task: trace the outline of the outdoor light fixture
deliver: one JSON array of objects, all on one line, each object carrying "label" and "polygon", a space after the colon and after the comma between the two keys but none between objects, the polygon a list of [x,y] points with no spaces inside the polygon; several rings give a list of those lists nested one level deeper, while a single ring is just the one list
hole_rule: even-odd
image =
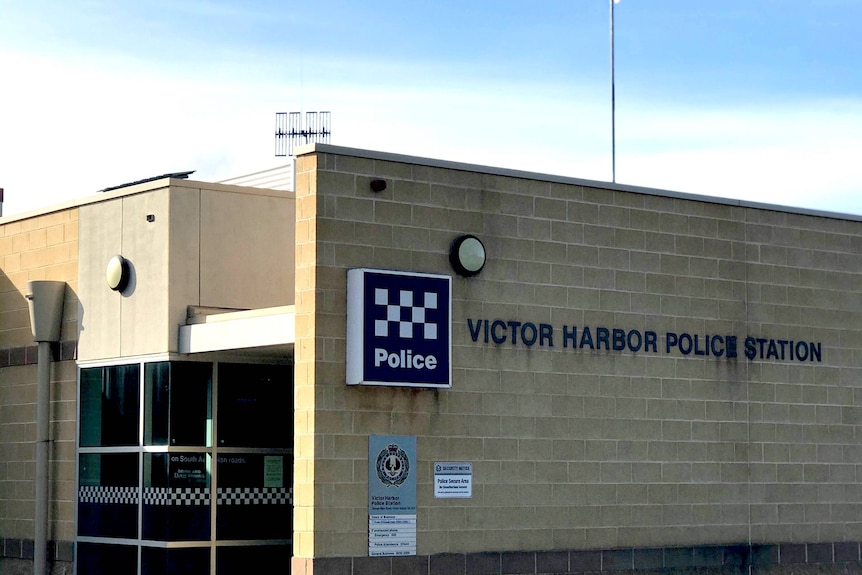
[{"label": "outdoor light fixture", "polygon": [[111,290],[122,292],[128,284],[130,276],[130,270],[128,261],[119,254],[112,256],[108,263],[106,271],[106,280]]},{"label": "outdoor light fixture", "polygon": [[384,191],[386,189],[387,185],[386,181],[382,179],[372,179],[370,182],[370,186],[371,190],[377,193]]},{"label": "outdoor light fixture", "polygon": [[483,243],[476,237],[472,235],[464,235],[459,237],[454,241],[450,250],[449,259],[455,271],[460,275],[467,277],[473,276],[479,273],[484,267],[486,260],[486,253]]}]

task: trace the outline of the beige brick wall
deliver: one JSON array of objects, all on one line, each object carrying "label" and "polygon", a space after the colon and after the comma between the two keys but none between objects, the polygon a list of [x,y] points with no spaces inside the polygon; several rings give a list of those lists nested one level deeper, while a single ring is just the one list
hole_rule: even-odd
[{"label": "beige brick wall", "polygon": [[77,300],[74,296],[77,290],[78,234],[78,209],[70,209],[25,219],[0,224],[0,348],[33,345],[26,300],[22,297],[27,291],[27,282],[33,280],[51,280],[66,281],[69,285],[66,303],[62,339],[76,339]]},{"label": "beige brick wall", "polygon": [[[862,537],[859,439],[862,419],[859,345],[862,339],[862,225],[858,222],[500,175],[322,152],[299,158],[297,201],[297,508],[297,557],[367,555],[367,435],[402,434],[418,436],[418,553],[425,554],[495,550],[638,547],[757,542],[807,542],[857,540]],[[453,239],[464,232],[479,235],[487,246],[488,264],[479,277],[453,280],[454,383],[449,391],[346,387],[344,358],[346,269],[358,266],[451,274],[446,254]],[[560,327],[565,325],[740,336],[738,359],[643,353],[563,349]],[[472,342],[467,319],[544,322],[555,326],[555,347]],[[747,336],[822,342],[822,363],[745,359],[742,340]],[[473,461],[473,499],[434,500],[431,482],[433,461]],[[371,177],[387,179],[388,189],[378,195],[368,190]]]},{"label": "beige brick wall", "polygon": [[318,452],[314,413],[318,398],[319,387],[314,384],[317,374],[315,359],[323,343],[316,340],[315,312],[319,302],[317,291],[318,280],[315,273],[318,257],[316,239],[319,206],[315,183],[317,159],[313,157],[298,158],[296,172],[296,240],[295,253],[296,271],[295,280],[296,338],[295,342],[294,477],[294,537],[293,544],[295,556],[314,557],[316,548],[314,537],[315,523],[315,503],[318,499],[315,483],[316,466],[315,457]]},{"label": "beige brick wall", "polygon": [[[31,540],[34,536],[33,521],[34,512],[36,379],[35,350],[30,327],[26,295],[28,280],[54,280],[67,282],[62,340],[73,343],[77,338],[78,210],[70,209],[0,224],[0,369],[0,537]],[[50,460],[51,494],[49,539],[69,541],[74,538],[74,508],[76,366],[74,361],[57,361],[51,368],[51,437]]]}]

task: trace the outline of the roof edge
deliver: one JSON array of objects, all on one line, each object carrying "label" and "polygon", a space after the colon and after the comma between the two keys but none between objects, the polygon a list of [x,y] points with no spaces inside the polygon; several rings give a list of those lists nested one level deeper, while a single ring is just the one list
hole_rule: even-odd
[{"label": "roof edge", "polygon": [[317,153],[341,155],[376,160],[415,164],[432,167],[475,172],[486,174],[562,183],[663,197],[793,214],[851,221],[862,222],[862,215],[858,215],[744,200],[681,192],[669,190],[550,174],[437,159],[318,143],[314,143],[294,148],[295,157]]},{"label": "roof edge", "polygon": [[112,200],[117,198],[135,195],[165,188],[183,188],[200,189],[225,192],[242,192],[290,199],[295,197],[295,192],[283,190],[209,182],[181,178],[163,177],[159,179],[150,179],[116,188],[100,191],[89,195],[27,211],[0,217],[0,225],[11,223]]}]

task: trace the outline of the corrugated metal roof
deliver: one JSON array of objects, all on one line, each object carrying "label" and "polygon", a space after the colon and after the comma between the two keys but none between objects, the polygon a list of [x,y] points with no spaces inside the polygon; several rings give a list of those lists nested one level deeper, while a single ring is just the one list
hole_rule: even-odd
[{"label": "corrugated metal roof", "polygon": [[295,191],[294,179],[295,169],[295,162],[291,161],[289,164],[266,170],[224,180],[216,183],[224,184],[255,187],[288,191]]}]

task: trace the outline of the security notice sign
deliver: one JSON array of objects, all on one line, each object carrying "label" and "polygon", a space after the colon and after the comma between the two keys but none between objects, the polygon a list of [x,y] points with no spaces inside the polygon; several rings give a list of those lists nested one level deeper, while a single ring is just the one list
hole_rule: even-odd
[{"label": "security notice sign", "polygon": [[435,498],[472,498],[472,463],[468,462],[438,462],[434,464],[434,494]]}]

